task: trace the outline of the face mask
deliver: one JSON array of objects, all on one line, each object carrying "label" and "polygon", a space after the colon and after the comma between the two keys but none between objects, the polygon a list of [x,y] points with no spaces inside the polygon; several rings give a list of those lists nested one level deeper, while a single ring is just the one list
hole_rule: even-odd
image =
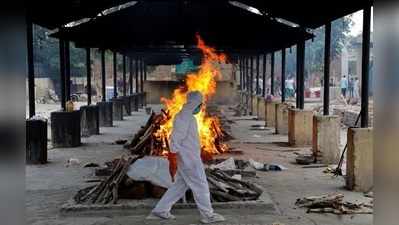
[{"label": "face mask", "polygon": [[201,108],[202,104],[201,104],[195,108],[193,112],[194,115],[199,113],[201,110]]}]

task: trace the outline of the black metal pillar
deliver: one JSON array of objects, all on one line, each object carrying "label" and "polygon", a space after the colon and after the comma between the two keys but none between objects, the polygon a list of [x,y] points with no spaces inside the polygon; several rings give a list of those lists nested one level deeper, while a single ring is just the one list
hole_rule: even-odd
[{"label": "black metal pillar", "polygon": [[129,58],[129,94],[132,95],[133,93],[133,62],[132,58]]},{"label": "black metal pillar", "polygon": [[61,97],[61,106],[62,110],[64,110],[66,109],[65,86],[65,42],[63,39],[59,39],[59,46],[60,64],[60,79]]},{"label": "black metal pillar", "polygon": [[330,89],[330,83],[329,85],[330,77],[330,61],[331,37],[331,22],[327,22],[325,26],[325,40],[324,61],[324,83],[323,104],[323,115],[329,115],[329,105],[330,93],[329,95]]},{"label": "black metal pillar", "polygon": [[246,62],[246,74],[247,72],[246,77],[246,90],[249,96],[250,92],[250,57],[247,57]]},{"label": "black metal pillar", "polygon": [[147,65],[145,61],[143,59],[143,67],[144,77],[144,81],[148,80],[147,79]]},{"label": "black metal pillar", "polygon": [[105,102],[106,100],[106,77],[105,60],[105,50],[103,49],[101,49],[101,68],[102,84],[102,101]]},{"label": "black metal pillar", "polygon": [[239,89],[241,91],[243,90],[242,86],[243,82],[242,83],[243,79],[242,80],[243,76],[243,72],[242,68],[243,70],[242,61],[242,56],[239,56],[239,63],[240,77],[239,82],[240,80]]},{"label": "black metal pillar", "polygon": [[67,101],[71,100],[71,84],[70,61],[70,43],[69,41],[65,41],[65,87],[66,93],[65,91],[66,99]]},{"label": "black metal pillar", "polygon": [[115,52],[113,52],[113,83],[114,91],[113,89],[114,94],[113,97],[116,98],[117,96],[117,53]]},{"label": "black metal pillar", "polygon": [[263,84],[262,96],[265,97],[266,95],[266,75],[267,59],[267,54],[265,54],[267,53],[263,54],[263,82],[262,86]]},{"label": "black metal pillar", "polygon": [[135,64],[135,93],[139,93],[139,61],[136,57]]},{"label": "black metal pillar", "polygon": [[123,77],[123,96],[126,96],[126,91],[127,93],[126,88],[126,57],[127,56],[123,55],[123,75],[122,73]]},{"label": "black metal pillar", "polygon": [[305,40],[301,40],[297,45],[297,77],[296,100],[296,107],[300,109],[304,109],[304,70],[305,50]]},{"label": "black metal pillar", "polygon": [[361,91],[361,127],[368,127],[368,119],[369,115],[368,111],[369,105],[369,76],[370,54],[370,34],[371,12],[371,7],[366,7],[363,11],[363,31],[362,54],[362,68]]},{"label": "black metal pillar", "polygon": [[28,73],[28,85],[29,105],[29,117],[33,117],[35,114],[35,92],[34,88],[35,84],[34,63],[33,54],[33,29],[32,27],[33,25],[29,18],[27,20],[27,53]]},{"label": "black metal pillar", "polygon": [[271,54],[271,94],[273,97],[275,92],[274,91],[274,64],[275,54],[273,51]]},{"label": "black metal pillar", "polygon": [[260,76],[259,72],[260,74],[259,67],[259,63],[260,59],[259,54],[256,57],[256,93],[258,96],[259,92],[259,74]]},{"label": "black metal pillar", "polygon": [[144,64],[142,60],[140,60],[140,92],[143,93],[144,91],[143,85],[144,83]]},{"label": "black metal pillar", "polygon": [[253,94],[253,88],[254,72],[254,68],[253,63],[254,59],[252,55],[250,58],[250,81],[249,85],[250,89],[250,96],[254,95]]},{"label": "black metal pillar", "polygon": [[286,50],[284,47],[282,50],[282,54],[281,67],[282,65],[281,72],[281,89],[282,97],[281,95],[282,102],[285,102],[285,87],[286,73],[285,69],[287,68],[285,67],[286,61]]},{"label": "black metal pillar", "polygon": [[90,48],[86,48],[86,63],[87,81],[87,104],[90,105],[91,105],[91,55]]}]

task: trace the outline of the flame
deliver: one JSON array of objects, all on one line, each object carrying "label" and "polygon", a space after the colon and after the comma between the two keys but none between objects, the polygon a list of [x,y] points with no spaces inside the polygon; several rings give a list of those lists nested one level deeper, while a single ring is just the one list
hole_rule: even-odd
[{"label": "flame", "polygon": [[212,96],[216,93],[217,80],[222,75],[215,65],[216,63],[226,63],[226,56],[223,54],[218,54],[214,48],[207,46],[197,33],[197,46],[201,51],[203,55],[202,61],[198,71],[194,73],[190,73],[186,75],[185,85],[182,85],[175,89],[170,100],[169,98],[161,97],[161,101],[164,105],[168,114],[168,118],[160,127],[156,134],[156,136],[164,138],[165,136],[169,137],[172,131],[174,118],[186,102],[186,97],[189,92],[194,91],[199,91],[204,97],[204,103],[199,114],[195,115],[198,125],[201,146],[202,154],[208,156],[216,154],[219,154],[228,150],[227,145],[219,142],[223,135],[218,118],[207,114],[206,108],[206,104]]}]

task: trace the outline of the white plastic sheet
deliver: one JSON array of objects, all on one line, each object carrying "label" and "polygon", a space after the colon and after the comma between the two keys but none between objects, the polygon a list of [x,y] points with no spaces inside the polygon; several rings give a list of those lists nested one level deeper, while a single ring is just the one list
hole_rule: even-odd
[{"label": "white plastic sheet", "polygon": [[153,184],[161,187],[168,188],[172,185],[172,181],[171,176],[169,170],[169,162],[167,159],[160,157],[146,156],[146,157],[139,159],[130,166],[126,174],[132,179],[136,181],[147,181]]},{"label": "white plastic sheet", "polygon": [[213,169],[228,170],[232,170],[236,169],[235,161],[233,157],[231,157],[226,160],[215,165],[211,165],[210,168]]}]

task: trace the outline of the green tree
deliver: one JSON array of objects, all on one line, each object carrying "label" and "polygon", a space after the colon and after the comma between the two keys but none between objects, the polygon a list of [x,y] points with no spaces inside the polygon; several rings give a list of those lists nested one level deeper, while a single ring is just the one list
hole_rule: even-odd
[{"label": "green tree", "polygon": [[[309,72],[322,72],[324,67],[324,50],[325,28],[324,26],[314,30],[315,37],[313,39],[306,42],[305,59],[305,78],[308,76]],[[349,32],[353,22],[351,16],[346,16],[348,17],[343,17],[332,22],[331,43],[331,59],[334,59],[341,54],[343,48],[349,37]],[[296,74],[296,47],[294,46],[291,53],[287,50],[287,63],[286,68],[287,74]]]}]

